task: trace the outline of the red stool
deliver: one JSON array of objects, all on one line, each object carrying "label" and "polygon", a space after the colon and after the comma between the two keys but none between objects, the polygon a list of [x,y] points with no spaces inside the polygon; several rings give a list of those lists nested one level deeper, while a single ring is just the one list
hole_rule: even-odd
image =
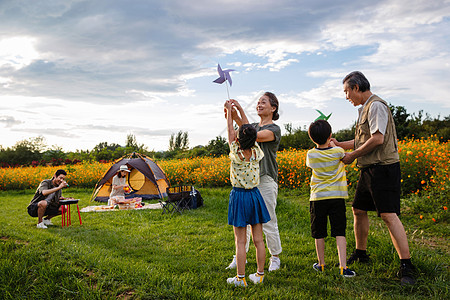
[{"label": "red stool", "polygon": [[60,200],[60,204],[62,205],[62,227],[71,225],[71,218],[70,205],[72,204],[76,204],[79,218],[80,225],[82,225],[81,217],[79,208],[78,203],[79,200],[77,199],[71,199],[67,200]]}]

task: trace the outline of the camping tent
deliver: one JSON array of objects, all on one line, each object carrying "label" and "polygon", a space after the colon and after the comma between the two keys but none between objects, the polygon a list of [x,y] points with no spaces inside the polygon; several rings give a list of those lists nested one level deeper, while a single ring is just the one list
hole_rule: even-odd
[{"label": "camping tent", "polygon": [[131,171],[127,178],[127,182],[134,192],[126,197],[141,197],[144,199],[160,199],[167,196],[166,189],[170,184],[164,172],[153,160],[146,156],[136,153],[131,153],[115,161],[113,165],[105,172],[103,176],[96,185],[91,200],[93,199],[100,202],[106,202],[108,201],[112,186],[112,179],[122,165],[126,164]]}]

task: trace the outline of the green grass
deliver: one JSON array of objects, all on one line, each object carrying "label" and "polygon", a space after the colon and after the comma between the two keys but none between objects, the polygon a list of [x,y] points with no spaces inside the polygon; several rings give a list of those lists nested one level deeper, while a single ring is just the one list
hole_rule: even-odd
[{"label": "green grass", "polygon": [[[324,274],[318,274],[311,268],[316,259],[314,241],[310,236],[308,202],[307,196],[291,191],[280,191],[277,212],[283,249],[281,256],[282,266],[279,271],[267,274],[264,284],[257,286],[250,283],[248,288],[234,288],[226,284],[226,278],[236,275],[234,270],[225,270],[234,252],[234,240],[231,226],[227,225],[227,210],[229,189],[201,189],[205,205],[200,209],[188,211],[181,215],[162,215],[160,210],[123,211],[82,213],[83,225],[79,225],[76,214],[72,208],[72,227],[51,226],[46,230],[36,229],[36,219],[28,216],[26,209],[34,191],[0,192],[0,299],[238,299],[324,299],[380,299],[384,298],[403,299],[449,299],[449,262],[448,223],[433,224],[439,230],[429,230],[417,222],[417,217],[410,215],[401,216],[408,231],[413,261],[418,269],[420,276],[416,285],[402,288],[396,275],[399,264],[399,260],[390,240],[388,230],[375,215],[371,215],[371,229],[368,243],[372,261],[367,265],[357,264],[352,266],[358,275],[353,278],[342,278],[337,275],[338,269],[332,266],[338,261],[334,238],[326,238],[326,260],[329,267]],[[86,207],[92,190],[68,189],[63,195],[82,199],[79,206]],[[349,253],[354,247],[354,242],[350,204],[348,204],[348,245]],[[247,275],[256,270],[254,247],[250,248],[248,256]],[[60,223],[61,217],[55,217],[53,223]]]}]

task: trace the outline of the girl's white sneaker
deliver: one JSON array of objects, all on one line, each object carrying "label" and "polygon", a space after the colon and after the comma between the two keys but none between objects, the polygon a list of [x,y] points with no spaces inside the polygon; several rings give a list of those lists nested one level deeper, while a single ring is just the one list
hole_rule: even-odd
[{"label": "girl's white sneaker", "polygon": [[227,283],[230,284],[234,284],[236,286],[240,286],[247,287],[247,285],[245,277],[241,278],[240,278],[237,276],[230,278],[227,279]]},{"label": "girl's white sneaker", "polygon": [[252,282],[256,284],[263,283],[264,277],[264,275],[260,275],[257,273],[253,273],[255,274],[251,274],[250,273],[249,278]]}]

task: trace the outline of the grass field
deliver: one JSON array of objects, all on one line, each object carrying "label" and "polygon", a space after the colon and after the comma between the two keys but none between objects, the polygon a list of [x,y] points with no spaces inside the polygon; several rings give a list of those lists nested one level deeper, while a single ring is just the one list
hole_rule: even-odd
[{"label": "grass field", "polygon": [[[449,230],[447,222],[419,222],[416,215],[405,213],[402,218],[408,233],[413,261],[417,267],[420,276],[415,286],[402,287],[396,275],[400,261],[390,240],[386,227],[372,213],[368,250],[372,259],[369,265],[357,264],[352,266],[358,275],[353,278],[343,278],[337,275],[338,268],[332,266],[338,261],[334,238],[326,238],[326,260],[329,267],[324,274],[318,274],[311,268],[316,259],[313,240],[310,236],[308,204],[308,197],[292,191],[280,191],[277,210],[283,249],[280,271],[268,273],[263,284],[256,286],[250,283],[248,288],[234,288],[226,284],[226,278],[236,275],[234,270],[224,270],[234,253],[233,228],[226,223],[229,188],[200,189],[204,200],[204,207],[171,216],[161,214],[161,210],[149,210],[82,213],[83,225],[79,225],[73,209],[72,227],[52,226],[45,230],[36,228],[36,219],[28,216],[26,208],[33,194],[32,190],[0,192],[0,299],[385,299],[449,299]],[[64,195],[82,199],[79,206],[86,207],[92,190],[70,189],[64,191]],[[354,247],[351,210],[348,202],[348,243],[349,253]],[[250,247],[246,275],[256,271],[254,247]],[[61,218],[56,216],[54,223],[60,224]]]}]

